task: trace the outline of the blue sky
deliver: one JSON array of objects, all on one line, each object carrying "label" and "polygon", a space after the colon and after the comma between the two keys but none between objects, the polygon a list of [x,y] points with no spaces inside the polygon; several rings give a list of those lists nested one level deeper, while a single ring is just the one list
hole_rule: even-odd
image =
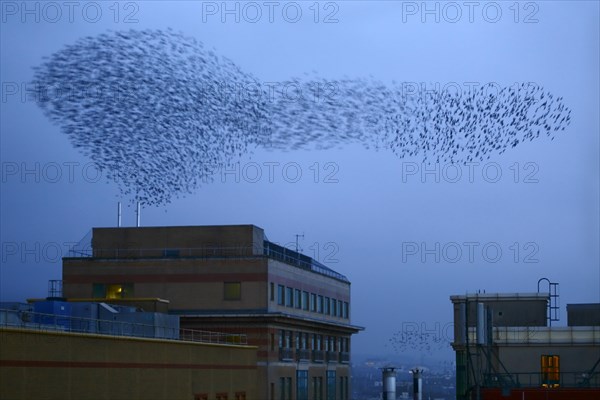
[{"label": "blue sky", "polygon": [[[572,124],[552,141],[544,138],[523,144],[485,162],[461,169],[461,178],[454,182],[454,166],[440,164],[437,182],[434,174],[421,175],[425,167],[419,158],[400,159],[385,150],[370,150],[356,144],[320,151],[267,151],[258,149],[242,158],[238,175],[217,172],[215,182],[201,187],[193,194],[162,207],[145,207],[141,225],[254,224],[264,228],[270,240],[281,243],[293,242],[295,234],[305,234],[299,243],[305,252],[348,276],[352,283],[352,320],[368,329],[353,340],[355,353],[387,354],[392,350],[384,344],[409,322],[430,327],[452,321],[450,295],[480,290],[504,292],[535,291],[538,278],[545,277],[560,283],[562,323],[566,323],[566,303],[600,302],[599,215],[599,7],[597,2],[507,2],[478,2],[471,15],[465,3],[426,3],[433,14],[423,13],[422,2],[275,2],[273,22],[269,21],[269,8],[262,3],[228,3],[239,15],[223,13],[221,2],[121,2],[118,15],[112,3],[85,2],[71,14],[59,1],[60,14],[40,3],[28,2],[29,14],[20,2],[3,2],[0,45],[2,93],[1,130],[2,183],[1,198],[2,262],[0,272],[0,300],[18,300],[45,295],[48,280],[61,278],[60,255],[66,255],[67,243],[80,240],[93,226],[114,226],[119,189],[102,176],[96,181],[96,169],[42,113],[33,100],[22,97],[22,86],[32,78],[32,68],[45,57],[82,37],[112,30],[169,28],[195,38],[266,83],[311,73],[327,79],[372,77],[383,82],[405,82],[429,88],[493,83],[504,86],[533,81],[563,99],[572,112]],[[134,209],[124,208],[124,225],[134,225]],[[253,24],[254,10],[261,9],[262,17]],[[302,12],[297,23],[290,22],[299,8]],[[268,165],[276,165],[271,180]],[[289,174],[302,171],[299,180]]]}]

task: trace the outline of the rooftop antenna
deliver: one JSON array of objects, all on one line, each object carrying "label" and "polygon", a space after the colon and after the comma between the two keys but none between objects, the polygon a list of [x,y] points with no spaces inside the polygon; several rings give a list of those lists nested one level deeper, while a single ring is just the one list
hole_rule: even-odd
[{"label": "rooftop antenna", "polygon": [[121,227],[121,214],[122,216],[121,202],[118,202],[117,211],[117,227]]},{"label": "rooftop antenna", "polygon": [[295,251],[298,252],[302,250],[302,249],[299,248],[299,237],[304,238],[304,233],[302,234],[295,234]]},{"label": "rooftop antenna", "polygon": [[140,227],[141,211],[141,202],[139,201],[137,201],[136,216],[136,227]]}]

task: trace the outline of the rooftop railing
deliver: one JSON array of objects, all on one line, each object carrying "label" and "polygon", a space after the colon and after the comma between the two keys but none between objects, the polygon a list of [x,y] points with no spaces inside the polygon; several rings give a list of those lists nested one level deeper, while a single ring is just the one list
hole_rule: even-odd
[{"label": "rooftop railing", "polygon": [[547,376],[539,372],[523,373],[497,373],[484,375],[484,385],[488,387],[503,387],[507,386],[524,388],[541,387],[545,386],[549,388],[556,387],[574,388],[575,387],[600,387],[600,371],[592,372],[578,371],[580,372],[557,372],[553,378],[559,378],[550,380]]},{"label": "rooftop railing", "polygon": [[39,331],[77,333],[124,337],[135,337],[192,342],[214,344],[247,345],[247,336],[243,334],[232,334],[199,330],[183,329],[178,327],[136,323],[134,322],[86,318],[64,315],[40,313],[28,311],[4,309],[0,309],[0,327],[5,327]]},{"label": "rooftop railing", "polygon": [[139,248],[134,246],[119,248],[94,248],[81,246],[71,248],[67,254],[68,258],[103,258],[107,259],[140,258],[204,258],[227,257],[248,257],[265,256],[272,259],[345,282],[349,282],[345,276],[327,267],[321,263],[303,254],[265,240],[262,247],[243,244],[225,247],[217,246],[207,246],[191,248]]}]

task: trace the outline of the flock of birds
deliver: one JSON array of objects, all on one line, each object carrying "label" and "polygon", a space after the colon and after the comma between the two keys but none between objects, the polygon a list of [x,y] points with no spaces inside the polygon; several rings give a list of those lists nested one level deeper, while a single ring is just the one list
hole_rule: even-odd
[{"label": "flock of birds", "polygon": [[552,138],[570,124],[570,109],[558,98],[536,85],[511,86],[491,93],[483,87],[462,93],[432,92],[409,96],[401,83],[384,84],[371,79],[344,79],[329,81],[315,77],[293,78],[274,87],[266,84],[195,40],[170,31],[150,30],[130,30],[83,38],[53,54],[35,69],[33,84],[38,104],[80,150],[118,184],[123,195],[150,205],[166,204],[174,197],[191,193],[203,183],[210,182],[217,166],[229,165],[257,147],[276,150],[325,149],[359,142],[368,148],[389,149],[399,157],[422,157],[425,162],[465,162],[483,159],[544,135]]},{"label": "flock of birds", "polygon": [[447,350],[450,346],[450,340],[439,334],[441,332],[430,332],[418,330],[403,330],[401,331],[395,332],[389,340],[389,344],[396,353],[401,354],[415,352],[422,354],[434,354],[442,350]]}]

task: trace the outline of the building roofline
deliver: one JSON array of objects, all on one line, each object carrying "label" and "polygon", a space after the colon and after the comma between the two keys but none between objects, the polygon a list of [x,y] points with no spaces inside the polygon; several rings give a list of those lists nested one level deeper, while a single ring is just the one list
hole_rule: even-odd
[{"label": "building roofline", "polygon": [[463,302],[468,299],[469,300],[497,300],[501,301],[520,300],[549,300],[551,294],[547,293],[542,293],[532,292],[528,293],[522,292],[520,293],[468,293],[464,295],[454,295],[450,296],[450,300],[454,303]]},{"label": "building roofline", "polygon": [[173,314],[183,318],[200,318],[205,319],[216,318],[220,319],[225,318],[243,318],[254,319],[258,318],[273,319],[281,318],[295,320],[307,323],[324,325],[332,327],[352,330],[356,332],[364,331],[365,327],[350,324],[340,323],[333,321],[329,321],[321,319],[316,319],[290,314],[278,312],[279,313],[252,313],[224,314],[220,313],[210,314],[196,314],[192,313],[182,314]]},{"label": "building roofline", "polygon": [[145,229],[169,229],[192,228],[221,228],[248,227],[252,227],[257,228],[263,230],[263,228],[253,224],[230,224],[226,225],[187,225],[151,226],[142,226],[138,227],[132,226],[113,227],[109,226],[105,227],[93,227],[92,230],[97,229],[134,229],[138,230]]}]

